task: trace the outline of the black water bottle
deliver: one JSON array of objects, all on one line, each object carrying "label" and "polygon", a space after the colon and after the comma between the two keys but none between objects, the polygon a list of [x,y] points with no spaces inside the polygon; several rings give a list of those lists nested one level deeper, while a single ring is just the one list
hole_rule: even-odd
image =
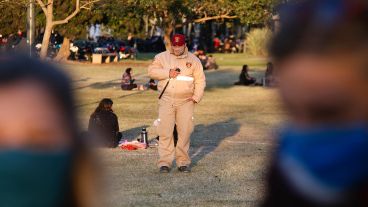
[{"label": "black water bottle", "polygon": [[141,138],[140,141],[146,145],[146,149],[147,148],[149,144],[148,143],[148,134],[146,130],[146,128],[142,128],[141,134]]}]

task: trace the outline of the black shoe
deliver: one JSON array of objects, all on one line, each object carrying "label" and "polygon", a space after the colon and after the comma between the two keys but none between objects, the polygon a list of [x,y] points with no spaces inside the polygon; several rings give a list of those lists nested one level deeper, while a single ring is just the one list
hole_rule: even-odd
[{"label": "black shoe", "polygon": [[186,166],[180,166],[179,168],[178,166],[178,171],[181,172],[186,173],[190,173],[191,171],[190,167]]},{"label": "black shoe", "polygon": [[166,166],[161,166],[159,172],[162,173],[169,173],[170,172],[170,168]]}]

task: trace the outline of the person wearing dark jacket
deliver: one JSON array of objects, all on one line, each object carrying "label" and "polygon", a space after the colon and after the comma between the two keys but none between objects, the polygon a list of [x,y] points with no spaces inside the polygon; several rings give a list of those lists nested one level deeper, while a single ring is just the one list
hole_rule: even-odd
[{"label": "person wearing dark jacket", "polygon": [[157,84],[154,79],[150,79],[148,84],[149,88],[150,89],[156,91],[158,90],[158,88]]},{"label": "person wearing dark jacket", "polygon": [[112,108],[113,102],[111,99],[105,98],[100,101],[98,106],[90,117],[89,123],[88,130],[91,134],[100,139],[102,146],[108,147],[112,148],[117,146],[119,141],[120,141],[121,135],[119,131],[119,126],[118,119],[117,115],[113,112]]},{"label": "person wearing dark jacket", "polygon": [[233,84],[238,85],[247,85],[245,86],[251,85],[256,83],[256,79],[252,77],[251,78],[249,74],[248,73],[248,65],[243,65],[243,67],[239,77],[239,81]]}]

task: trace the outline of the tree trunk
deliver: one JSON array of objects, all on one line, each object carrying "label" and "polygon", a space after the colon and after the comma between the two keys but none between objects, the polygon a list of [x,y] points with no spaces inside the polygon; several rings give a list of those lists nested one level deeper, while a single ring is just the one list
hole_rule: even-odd
[{"label": "tree trunk", "polygon": [[40,58],[42,59],[46,59],[48,52],[48,48],[52,31],[53,27],[53,0],[48,0],[48,5],[46,9],[45,11],[44,9],[46,20],[46,25],[45,27],[43,39],[40,54]]},{"label": "tree trunk", "polygon": [[52,23],[49,22],[49,20],[46,20],[46,27],[45,27],[43,39],[40,53],[40,57],[41,59],[45,59],[47,56],[48,48],[51,35],[53,27],[52,28]]},{"label": "tree trunk", "polygon": [[170,26],[165,27],[164,35],[164,39],[166,50],[171,50],[171,36],[170,36],[173,30],[173,26],[172,25],[168,25]]},{"label": "tree trunk", "polygon": [[247,53],[247,42],[245,38],[243,41],[243,53]]},{"label": "tree trunk", "polygon": [[61,47],[57,55],[54,59],[54,61],[60,62],[61,61],[66,61],[67,59],[70,55],[70,40],[66,37],[64,37],[62,46]]},{"label": "tree trunk", "polygon": [[144,16],[143,18],[144,22],[145,34],[146,37],[148,37],[149,27],[149,17],[148,16]]},{"label": "tree trunk", "polygon": [[156,28],[156,26],[154,25],[152,25],[150,33],[150,37],[151,39],[153,35]]},{"label": "tree trunk", "polygon": [[188,26],[187,35],[186,33],[187,37],[191,38],[192,27],[192,23],[189,23]]}]

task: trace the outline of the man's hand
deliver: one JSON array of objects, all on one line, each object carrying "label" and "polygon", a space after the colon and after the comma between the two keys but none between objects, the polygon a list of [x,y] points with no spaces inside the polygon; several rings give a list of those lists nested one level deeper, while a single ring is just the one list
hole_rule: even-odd
[{"label": "man's hand", "polygon": [[198,102],[193,99],[194,98],[189,98],[188,101],[191,101],[196,104]]},{"label": "man's hand", "polygon": [[169,78],[175,78],[181,73],[179,72],[174,69],[170,69],[169,76]]}]

